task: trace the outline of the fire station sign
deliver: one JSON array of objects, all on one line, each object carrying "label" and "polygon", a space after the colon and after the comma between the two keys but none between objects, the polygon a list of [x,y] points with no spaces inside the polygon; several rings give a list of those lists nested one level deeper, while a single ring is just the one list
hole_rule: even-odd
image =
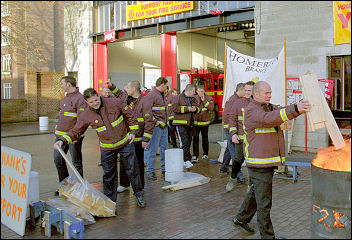
[{"label": "fire station sign", "polygon": [[333,6],[334,28],[334,40],[335,44],[342,44],[351,43],[351,1],[333,1]]},{"label": "fire station sign", "polygon": [[26,217],[28,198],[29,182],[32,158],[31,154],[14,149],[1,145],[1,223],[5,225],[18,234],[23,236],[25,232]]},{"label": "fire station sign", "polygon": [[150,1],[145,3],[136,5],[128,5],[126,11],[127,21],[132,21],[145,19],[164,16],[183,12],[193,10],[193,1]]},{"label": "fire station sign", "polygon": [[107,42],[114,42],[116,39],[116,31],[114,30],[109,31],[104,33],[104,41]]}]

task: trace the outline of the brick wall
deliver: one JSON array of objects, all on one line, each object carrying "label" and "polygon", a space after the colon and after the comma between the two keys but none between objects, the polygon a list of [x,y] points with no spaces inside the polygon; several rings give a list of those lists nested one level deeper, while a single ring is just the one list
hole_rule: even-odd
[{"label": "brick wall", "polygon": [[47,116],[52,119],[56,119],[59,111],[59,101],[65,96],[64,92],[60,87],[60,83],[61,79],[64,75],[64,73],[48,72],[41,72],[27,71],[24,75],[24,83],[25,99],[12,99],[6,100],[2,99],[1,110],[2,111],[1,118],[2,123],[12,122],[33,121],[38,121],[39,116]]},{"label": "brick wall", "polygon": [[[284,45],[284,39],[286,36],[286,54],[287,78],[303,75],[308,71],[313,73],[317,73],[318,78],[328,78],[328,69],[327,56],[342,55],[351,55],[351,44],[334,45],[334,38],[333,15],[333,1],[256,1],[255,6],[256,31],[255,40],[255,57],[263,59],[272,58],[277,55]],[[296,119],[292,139],[292,150],[304,150],[305,144],[305,123],[304,116],[301,116]],[[316,152],[319,147],[328,147],[328,134],[325,128],[314,132],[308,132],[308,152]]]}]

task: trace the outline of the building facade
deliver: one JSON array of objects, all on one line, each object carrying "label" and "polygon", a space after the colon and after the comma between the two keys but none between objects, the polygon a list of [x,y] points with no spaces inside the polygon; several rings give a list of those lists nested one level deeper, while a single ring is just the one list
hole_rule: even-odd
[{"label": "building facade", "polygon": [[[57,102],[63,93],[57,82],[59,77],[56,73],[64,74],[65,70],[64,43],[64,5],[69,2],[21,1],[1,1],[1,28],[2,32],[1,39],[1,88],[2,110],[2,122],[13,121],[17,121],[38,120],[38,115],[47,114],[38,104],[44,106],[46,102],[51,104],[50,108],[54,108],[57,112]],[[25,105],[26,107],[19,109],[17,105]],[[28,110],[32,106],[38,110]],[[33,80],[32,72],[37,74]],[[13,116],[15,112],[19,113],[17,117]],[[37,99],[35,103],[32,99]]]},{"label": "building facade", "polygon": [[[169,79],[173,88],[180,88],[180,73],[188,72],[192,69],[204,69],[215,72],[224,72],[225,43],[237,51],[253,57],[265,59],[277,56],[284,44],[284,37],[286,40],[287,78],[296,78],[308,71],[318,73],[318,78],[335,80],[337,86],[330,106],[338,112],[350,112],[351,96],[347,91],[351,86],[350,43],[334,44],[333,11],[333,1],[298,2],[294,1],[277,2],[231,1],[198,1],[170,2],[106,1],[97,1],[93,2],[85,2],[85,6],[77,7],[85,12],[76,16],[84,27],[81,32],[83,41],[78,43],[81,52],[76,56],[79,64],[70,70],[76,72],[81,90],[93,86],[98,92],[110,78],[120,89],[124,83],[133,80],[139,80],[143,86],[150,87],[158,76],[163,76]],[[326,147],[329,142],[327,131],[324,129],[308,134],[308,151],[315,152],[320,147]],[[291,148],[301,150],[305,148],[304,121],[301,117],[295,122]],[[65,35],[65,46],[69,45],[70,40]]]}]

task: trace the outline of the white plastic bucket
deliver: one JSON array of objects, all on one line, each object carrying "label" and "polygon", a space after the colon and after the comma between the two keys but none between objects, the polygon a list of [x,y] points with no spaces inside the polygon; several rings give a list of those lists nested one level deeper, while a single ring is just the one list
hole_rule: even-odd
[{"label": "white plastic bucket", "polygon": [[218,158],[218,162],[222,163],[223,162],[223,158],[227,145],[227,140],[222,141],[224,142],[219,141],[217,142],[221,147],[220,153]]},{"label": "white plastic bucket", "polygon": [[48,117],[46,116],[42,116],[44,117],[39,117],[39,127],[41,131],[47,131],[48,129]]},{"label": "white plastic bucket", "polygon": [[184,164],[183,151],[182,149],[178,149],[174,148],[176,149],[169,149],[165,151],[165,180],[168,181],[172,182],[180,180],[183,176],[183,170]]},{"label": "white plastic bucket", "polygon": [[28,190],[27,210],[27,220],[29,217],[29,205],[30,203],[39,202],[39,173],[34,171],[31,171],[30,174]]},{"label": "white plastic bucket", "polygon": [[178,149],[174,148],[176,149],[169,149],[165,151],[165,172],[183,172],[184,161],[183,156],[183,151],[182,149]]}]

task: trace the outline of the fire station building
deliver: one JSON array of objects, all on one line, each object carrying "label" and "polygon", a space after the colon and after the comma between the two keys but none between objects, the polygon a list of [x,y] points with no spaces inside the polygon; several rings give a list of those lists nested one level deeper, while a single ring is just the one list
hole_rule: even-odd
[{"label": "fire station building", "polygon": [[[98,92],[103,87],[105,82],[109,79],[120,88],[126,83],[132,80],[139,80],[144,87],[151,88],[160,75],[169,79],[170,86],[180,92],[189,81],[192,74],[207,73],[205,79],[193,79],[209,81],[209,95],[222,100],[224,64],[225,54],[225,43],[233,49],[243,54],[263,59],[273,58],[278,55],[284,44],[286,37],[286,79],[295,79],[309,71],[317,74],[319,79],[333,80],[334,86],[329,103],[340,128],[350,127],[351,97],[351,49],[350,18],[345,15],[350,9],[350,2],[342,2],[335,10],[333,1],[161,1],[94,1],[92,2],[77,2],[65,7],[65,21],[72,21],[72,12],[76,12],[74,26],[65,23],[65,47],[66,65],[73,66],[66,73],[76,76],[81,93],[88,87],[94,87]],[[319,147],[328,147],[329,137],[325,128],[309,133],[305,137],[305,117],[301,116],[295,120],[290,149],[304,151],[306,137],[309,152],[316,152]],[[349,39],[337,38],[335,11],[340,11],[337,15],[343,24],[342,28],[349,30]],[[222,109],[219,101],[217,114],[221,116]]]}]

